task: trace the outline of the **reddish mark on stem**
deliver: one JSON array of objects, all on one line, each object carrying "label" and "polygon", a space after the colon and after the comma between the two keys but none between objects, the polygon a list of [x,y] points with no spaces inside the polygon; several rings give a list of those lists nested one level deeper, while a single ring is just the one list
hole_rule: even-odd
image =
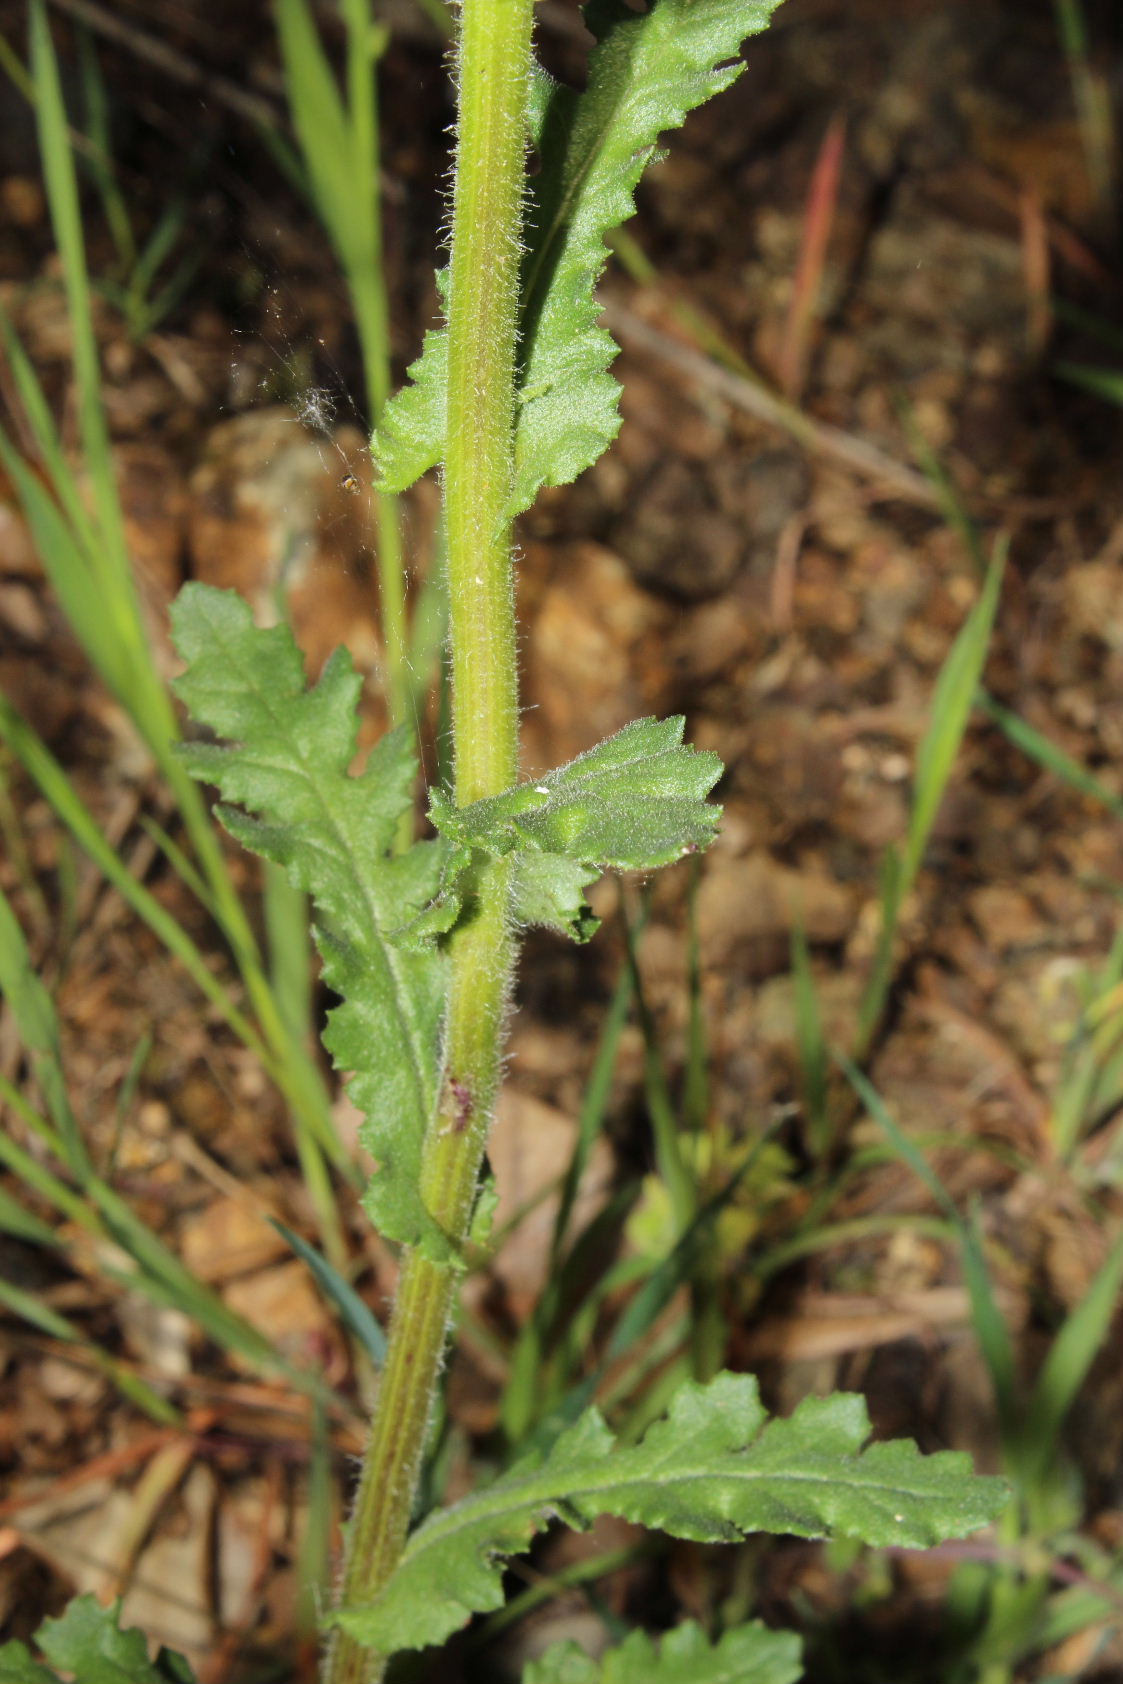
[{"label": "reddish mark on stem", "polygon": [[454,1103],[453,1132],[460,1133],[466,1129],[473,1115],[474,1109],[474,1101],[470,1086],[452,1077],[449,1084]]}]

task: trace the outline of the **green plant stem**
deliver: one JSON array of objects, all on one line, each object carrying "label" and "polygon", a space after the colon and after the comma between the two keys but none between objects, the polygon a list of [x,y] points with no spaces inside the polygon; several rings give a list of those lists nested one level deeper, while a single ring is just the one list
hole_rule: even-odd
[{"label": "green plant stem", "polygon": [[[460,102],[454,199],[449,318],[448,447],[444,471],[452,657],[455,793],[460,806],[499,793],[517,779],[518,699],[509,504],[514,471],[513,437],[519,259],[533,0],[464,0],[459,53]],[[472,906],[450,940],[451,976],[441,1103],[426,1137],[422,1171],[422,1196],[454,1248],[454,1262],[437,1262],[413,1250],[404,1261],[384,1373],[350,1530],[341,1593],[343,1605],[371,1602],[392,1573],[406,1538],[458,1280],[455,1259],[466,1238],[499,1078],[504,1019],[516,952],[509,920],[510,866],[501,860],[480,865]],[[377,1684],[386,1661],[337,1631],[327,1656],[327,1684]]]}]

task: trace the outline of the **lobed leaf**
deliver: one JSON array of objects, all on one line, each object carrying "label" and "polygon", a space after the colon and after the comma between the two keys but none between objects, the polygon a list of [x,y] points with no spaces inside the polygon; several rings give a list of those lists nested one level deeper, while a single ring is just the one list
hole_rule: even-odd
[{"label": "lobed leaf", "polygon": [[431,798],[431,817],[441,833],[460,846],[479,848],[496,855],[531,850],[599,869],[650,870],[712,843],[722,810],[705,799],[723,770],[719,756],[683,745],[684,717],[680,715],[664,720],[638,719],[565,765],[535,781],[459,809],[437,791]]},{"label": "lobed leaf", "polygon": [[598,926],[585,905],[583,891],[604,869],[651,870],[711,844],[722,810],[704,799],[723,770],[718,755],[683,746],[683,716],[661,721],[651,718],[634,721],[589,751],[538,780],[458,809],[442,791],[431,792],[430,816],[435,827],[456,850],[449,863],[466,869],[476,849],[497,856],[517,853],[515,910],[521,922],[544,924],[586,941]]},{"label": "lobed leaf", "polygon": [[195,717],[229,742],[186,745],[181,752],[192,775],[217,785],[228,803],[217,808],[224,825],[241,843],[277,863],[313,900],[325,981],[344,1001],[330,1013],[324,1038],[338,1068],[352,1072],[350,1094],[367,1116],[362,1141],[379,1164],[365,1197],[371,1217],[388,1239],[422,1244],[432,1257],[448,1256],[447,1240],[425,1210],[418,1188],[422,1137],[438,1098],[439,1033],[446,988],[444,959],[434,948],[405,950],[393,938],[437,893],[447,846],[418,842],[407,854],[390,857],[399,818],[410,806],[417,764],[401,730],[380,739],[360,776],[348,772],[356,751],[356,706],[361,684],[345,649],[335,651],[314,689],[306,688],[302,657],[287,627],[256,628],[249,606],[235,593],[190,583],[172,606],[173,637],[188,669],[175,688]]},{"label": "lobed leaf", "polygon": [[[601,455],[619,431],[619,387],[608,371],[617,347],[599,323],[594,289],[606,259],[605,235],[634,214],[634,190],[662,132],[681,126],[688,112],[733,83],[744,67],[734,61],[746,36],[764,30],[779,0],[749,0],[731,7],[726,0],[658,0],[642,15],[620,0],[591,0],[583,15],[598,44],[590,55],[586,90],[580,93],[537,76],[531,104],[532,137],[544,164],[533,183],[526,225],[527,250],[522,279],[522,363],[516,436],[516,474],[508,514],[512,516],[531,506],[540,486],[567,484]],[[444,456],[447,351],[443,331],[428,333],[422,357],[409,370],[411,383],[388,405],[372,444],[384,484],[391,491],[401,491]]]},{"label": "lobed leaf", "polygon": [[[85,1684],[194,1684],[194,1673],[181,1655],[161,1647],[153,1660],[143,1633],[136,1629],[122,1630],[119,1623],[121,1600],[104,1609],[92,1594],[73,1598],[60,1617],[45,1621],[36,1636],[36,1642],[48,1660]],[[37,1663],[23,1642],[11,1642],[0,1648],[0,1684],[62,1684],[57,1673]]]},{"label": "lobed leaf", "polygon": [[335,1618],[359,1641],[387,1653],[439,1642],[476,1612],[500,1606],[504,1558],[521,1551],[554,1518],[583,1529],[604,1512],[700,1542],[733,1542],[760,1530],[813,1538],[844,1534],[874,1545],[921,1547],[972,1531],[996,1516],[1009,1495],[1002,1480],[974,1477],[967,1456],[946,1451],[924,1458],[910,1440],[864,1446],[870,1427],[864,1400],[854,1395],[806,1400],[789,1419],[766,1422],[755,1379],[726,1373],[707,1385],[687,1384],[674,1397],[668,1414],[634,1446],[617,1446],[598,1411],[590,1409],[556,1439],[547,1455],[526,1457],[490,1486],[428,1519],[408,1541],[399,1565],[375,1603],[341,1610]]},{"label": "lobed leaf", "polygon": [[795,1684],[802,1677],[801,1640],[793,1633],[771,1631],[758,1620],[729,1630],[713,1645],[698,1624],[688,1620],[656,1640],[643,1631],[632,1632],[623,1642],[594,1659],[570,1641],[558,1644],[523,1669],[522,1684]]}]

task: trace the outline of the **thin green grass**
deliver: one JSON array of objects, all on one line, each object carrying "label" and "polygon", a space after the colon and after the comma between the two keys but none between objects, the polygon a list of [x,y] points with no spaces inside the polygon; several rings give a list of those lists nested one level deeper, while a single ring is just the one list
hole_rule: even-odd
[{"label": "thin green grass", "polygon": [[[41,0],[33,0],[31,11],[31,67],[44,176],[71,322],[81,478],[70,466],[40,384],[5,315],[0,311],[0,325],[17,395],[38,456],[42,477],[22,456],[0,428],[0,462],[12,480],[54,590],[91,663],[129,715],[173,795],[206,888],[206,901],[233,951],[275,1073],[283,1070],[282,1086],[292,1109],[298,1153],[328,1251],[341,1263],[345,1251],[325,1156],[341,1161],[324,1084],[303,1044],[307,1029],[294,1038],[270,986],[244,909],[232,886],[223,855],[198,790],[174,753],[179,724],[156,668],[132,572],[101,395],[101,376],[93,322],[93,302],[83,242],[77,183],[57,65]],[[59,773],[50,778],[53,795],[75,815]],[[188,964],[184,940],[172,936],[173,951]],[[10,709],[5,711],[5,729],[14,731]]]},{"label": "thin green grass", "polygon": [[975,706],[998,727],[1013,745],[1060,781],[1077,792],[1099,803],[1117,817],[1123,818],[1123,797],[1106,787],[1103,782],[1058,746],[1014,712],[999,703],[981,688],[975,696]]},{"label": "thin green grass", "polygon": [[76,1325],[44,1302],[40,1294],[26,1291],[0,1275],[0,1303],[11,1313],[50,1338],[81,1351],[87,1361],[113,1384],[124,1399],[160,1426],[178,1426],[182,1421],[179,1411],[125,1364],[118,1361],[95,1341],[86,1337]]},{"label": "thin green grass", "polygon": [[651,1126],[657,1168],[669,1196],[676,1233],[681,1235],[689,1229],[697,1210],[697,1187],[682,1146],[681,1124],[666,1075],[656,1026],[647,1003],[639,968],[637,940],[625,917],[625,941],[635,1012],[644,1047],[644,1096]]},{"label": "thin green grass", "polygon": [[833,1134],[829,1100],[829,1053],[812,970],[809,946],[802,920],[793,926],[791,955],[795,994],[797,1049],[802,1098],[811,1147],[817,1158],[823,1158],[829,1149]]},{"label": "thin green grass", "polygon": [[77,31],[80,76],[86,116],[81,158],[96,189],[118,259],[112,271],[93,282],[99,292],[119,311],[134,342],[140,343],[183,298],[199,267],[203,248],[197,239],[184,245],[174,270],[157,290],[157,276],[186,232],[189,206],[183,194],[168,199],[143,245],[138,240],[113,160],[109,100],[92,39],[83,27]]},{"label": "thin green grass", "polygon": [[1098,972],[1090,970],[1082,974],[1080,1012],[1068,1035],[1063,1067],[1050,1110],[1049,1131],[1054,1150],[1061,1162],[1073,1162],[1084,1136],[1123,1102],[1123,931],[1117,937],[1105,964]]},{"label": "thin green grass", "polygon": [[1059,360],[1052,365],[1053,372],[1071,384],[1118,407],[1123,407],[1123,372],[1092,365],[1074,363],[1066,360]]},{"label": "thin green grass", "polygon": [[870,975],[861,1001],[854,1052],[856,1063],[865,1057],[882,1014],[892,981],[894,945],[901,909],[918,876],[937,815],[961,747],[985,661],[998,606],[1008,542],[1001,538],[995,545],[980,594],[944,661],[932,697],[929,722],[918,751],[912,808],[902,850],[889,849],[883,868],[879,936]]},{"label": "thin green grass", "polygon": [[[620,973],[604,1022],[596,1056],[584,1091],[573,1152],[560,1186],[558,1207],[551,1239],[549,1272],[541,1295],[519,1331],[510,1358],[509,1375],[501,1406],[501,1420],[507,1440],[513,1447],[522,1443],[533,1424],[553,1407],[580,1360],[581,1339],[574,1334],[573,1320],[584,1294],[590,1259],[617,1233],[639,1191],[634,1187],[618,1191],[607,1212],[598,1214],[576,1237],[569,1233],[578,1192],[595,1141],[603,1129],[623,1035],[633,1007],[633,973],[628,965]],[[632,934],[638,934],[646,924],[649,904],[644,900]]]},{"label": "thin green grass", "polygon": [[[376,426],[391,389],[389,310],[383,261],[377,85],[377,68],[389,38],[387,30],[371,21],[367,0],[341,0],[346,34],[344,93],[340,93],[307,0],[277,0],[276,16],[286,84],[295,131],[309,179],[312,203],[326,228],[346,278],[362,354],[371,427]],[[396,498],[380,493],[375,500],[378,538],[377,564],[386,668],[386,690],[392,724],[410,721],[411,686],[400,515]]]},{"label": "thin green grass", "polygon": [[1080,0],[1053,0],[1060,42],[1066,58],[1089,182],[1095,203],[1100,212],[1114,217],[1116,210],[1113,200],[1117,179],[1115,124],[1111,91],[1106,79],[1093,64],[1086,21]]},{"label": "thin green grass", "polygon": [[894,1154],[911,1168],[946,1215],[949,1227],[957,1238],[974,1331],[989,1374],[1007,1470],[1014,1482],[1014,1497],[1000,1525],[1000,1539],[1014,1548],[1016,1565],[1000,1558],[979,1587],[977,1630],[970,1644],[973,1675],[982,1684],[1010,1684],[1018,1665],[1060,1639],[1056,1633],[1099,1623],[1107,1610],[1095,1592],[1063,1610],[1051,1588],[1049,1561],[1068,1547],[1056,1524],[1066,1528],[1074,1509],[1063,1449],[1063,1428],[1110,1330],[1123,1282],[1123,1233],[1119,1233],[1081,1300],[1066,1314],[1028,1391],[1021,1378],[1013,1344],[994,1291],[977,1212],[964,1218],[916,1144],[892,1117],[874,1088],[855,1066],[842,1059],[840,1064],[867,1112],[885,1134]]},{"label": "thin green grass", "polygon": [[[7,1078],[0,1074],[0,1098],[21,1122],[37,1148],[29,1151],[10,1133],[0,1134],[0,1162],[38,1199],[97,1240],[118,1246],[133,1266],[130,1273],[103,1262],[103,1278],[140,1291],[160,1305],[170,1305],[188,1315],[221,1346],[264,1372],[280,1373],[303,1390],[330,1400],[330,1393],[316,1375],[297,1369],[280,1356],[263,1336],[195,1276],[116,1191],[94,1163],[69,1097],[63,1071],[60,1028],[53,1000],[34,967],[19,924],[5,896],[0,891],[0,989],[25,1052],[31,1076],[43,1098],[47,1113],[43,1116]],[[25,1237],[43,1238],[34,1218],[24,1228]],[[51,1232],[51,1244],[67,1255],[63,1234]],[[56,1163],[58,1173],[42,1160],[45,1152]]]}]

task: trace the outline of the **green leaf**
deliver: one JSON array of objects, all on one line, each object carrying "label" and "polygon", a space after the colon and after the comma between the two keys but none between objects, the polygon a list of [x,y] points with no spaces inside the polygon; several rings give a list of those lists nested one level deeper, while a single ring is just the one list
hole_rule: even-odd
[{"label": "green leaf", "polygon": [[973,1531],[1003,1509],[1009,1492],[1001,1480],[975,1478],[966,1455],[946,1452],[923,1458],[910,1440],[863,1447],[870,1426],[863,1398],[844,1395],[806,1400],[788,1420],[766,1421],[754,1377],[722,1374],[707,1386],[688,1383],[675,1395],[667,1417],[651,1427],[638,1445],[618,1447],[599,1412],[591,1408],[555,1440],[547,1456],[526,1458],[489,1486],[430,1518],[413,1534],[381,1596],[373,1604],[341,1610],[335,1618],[359,1641],[387,1653],[439,1642],[476,1612],[501,1605],[503,1558],[526,1549],[535,1534],[556,1518],[582,1529],[604,1512],[700,1542],[734,1542],[757,1530],[814,1538],[839,1534],[877,1545],[920,1547]]},{"label": "green leaf", "polygon": [[314,201],[345,264],[350,253],[350,242],[355,225],[363,220],[368,209],[350,194],[346,165],[351,155],[348,118],[309,7],[300,0],[278,0],[275,9],[278,37],[285,69],[285,79],[294,123],[311,179]]},{"label": "green leaf", "polygon": [[650,870],[708,846],[714,839],[721,809],[704,799],[723,771],[718,755],[682,746],[683,716],[660,721],[651,718],[635,721],[573,761],[537,780],[459,809],[440,790],[431,794],[430,817],[441,835],[461,850],[480,850],[495,856],[519,853],[517,915],[525,922],[544,923],[586,940],[596,927],[584,906],[582,890],[605,869]]},{"label": "green leaf", "polygon": [[624,1642],[594,1659],[570,1641],[552,1646],[545,1654],[525,1667],[521,1684],[795,1684],[802,1676],[801,1641],[794,1633],[771,1631],[758,1620],[730,1630],[712,1646],[700,1626],[690,1620],[669,1631],[658,1641],[642,1631],[632,1632]]},{"label": "green leaf", "polygon": [[[407,369],[408,383],[386,403],[370,442],[381,488],[392,493],[403,491],[443,459],[446,427],[448,356],[447,331],[443,327],[425,332],[422,353]],[[437,287],[443,308],[447,308],[448,270],[437,271]]]},{"label": "green leaf", "polygon": [[84,1139],[70,1102],[62,1064],[59,1024],[54,1002],[36,971],[21,928],[5,894],[0,889],[0,996],[7,1001],[63,1147],[69,1169],[80,1175],[90,1170],[90,1162]]},{"label": "green leaf", "polygon": [[5,1188],[0,1187],[0,1231],[41,1245],[52,1246],[57,1243],[57,1236],[51,1226],[23,1208]]},{"label": "green leaf", "polygon": [[[688,112],[733,83],[744,67],[734,61],[744,38],[765,28],[778,0],[748,0],[732,7],[727,0],[660,0],[640,16],[621,0],[591,0],[584,19],[599,43],[590,56],[586,89],[582,94],[537,76],[532,101],[532,137],[544,164],[534,182],[527,220],[521,334],[523,354],[516,439],[516,477],[508,515],[529,508],[542,484],[567,484],[601,455],[619,431],[619,387],[608,371],[617,347],[599,323],[594,289],[606,259],[605,236],[634,213],[634,190],[663,132],[680,127]],[[390,403],[372,443],[386,489],[401,490],[444,456],[446,347],[443,331],[427,334],[423,355],[410,370],[411,384]]]},{"label": "green leaf", "polygon": [[[46,1621],[37,1633],[36,1642],[48,1660],[72,1674],[82,1684],[194,1684],[194,1674],[182,1656],[163,1647],[151,1661],[145,1636],[136,1629],[122,1630],[119,1625],[120,1601],[105,1609],[92,1594],[72,1599],[60,1617]],[[35,1662],[25,1645],[16,1641],[0,1648],[0,1684],[60,1684],[59,1675]]]},{"label": "green leaf", "polygon": [[39,1665],[22,1642],[12,1641],[0,1646],[0,1684],[59,1684],[58,1675]]},{"label": "green leaf", "polygon": [[539,925],[551,928],[581,943],[588,942],[600,926],[600,920],[591,913],[585,899],[585,890],[601,874],[563,856],[526,851],[518,856],[513,892],[513,909],[516,920],[523,925]]},{"label": "green leaf", "polygon": [[1070,756],[1057,744],[1038,731],[1018,714],[999,703],[984,690],[976,691],[975,705],[1001,729],[1011,743],[1053,775],[1061,779],[1080,793],[1095,799],[1118,817],[1123,818],[1123,798]]},{"label": "green leaf", "polygon": [[1120,1285],[1123,1280],[1123,1232],[1119,1233],[1105,1261],[1057,1333],[1037,1379],[1029,1402],[1023,1437],[1024,1466],[1030,1478],[1040,1483],[1046,1474],[1063,1423],[1107,1334],[1117,1309]]},{"label": "green leaf", "polygon": [[605,868],[649,870],[711,844],[721,811],[704,799],[723,770],[718,756],[682,746],[683,717],[664,720],[637,720],[565,766],[540,779],[459,809],[439,790],[431,794],[430,815],[435,827],[457,850],[461,869],[476,849],[496,856],[517,853],[515,912],[521,922],[547,925],[586,941],[598,927],[584,903],[584,890]]},{"label": "green leaf", "polygon": [[258,629],[247,604],[236,594],[194,584],[185,587],[172,609],[173,636],[188,669],[175,688],[192,712],[230,744],[190,744],[181,751],[190,771],[251,814],[223,805],[217,810],[226,828],[243,844],[277,863],[313,900],[325,980],[344,1002],[330,1013],[324,1039],[338,1068],[353,1072],[350,1093],[367,1115],[362,1142],[379,1163],[365,1199],[372,1219],[389,1239],[422,1245],[433,1258],[448,1257],[447,1240],[425,1209],[418,1189],[422,1135],[438,1099],[439,1032],[445,997],[445,961],[435,949],[406,951],[392,938],[437,895],[447,846],[420,842],[404,855],[389,856],[400,816],[409,808],[417,766],[402,731],[381,738],[359,776],[348,772],[356,751],[356,708],[361,682],[345,650],[336,650],[314,689],[306,689],[302,658],[287,627]]}]

